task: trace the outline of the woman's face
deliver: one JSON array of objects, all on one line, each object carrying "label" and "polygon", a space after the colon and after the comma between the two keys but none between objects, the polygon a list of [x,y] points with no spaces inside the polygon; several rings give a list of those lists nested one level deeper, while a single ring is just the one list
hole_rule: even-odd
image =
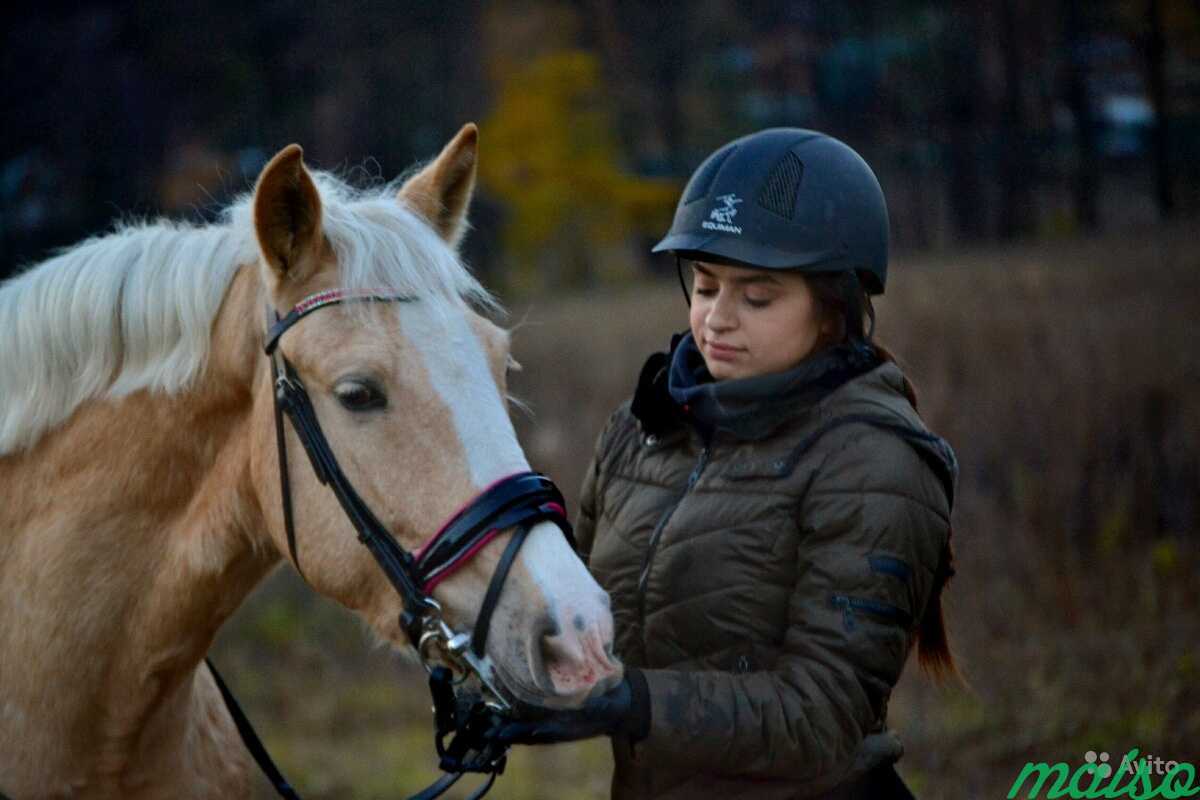
[{"label": "woman's face", "polygon": [[815,350],[822,328],[814,296],[802,275],[793,272],[747,268],[693,261],[693,287],[691,292],[690,329],[709,371],[716,380],[739,379],[788,370]]}]

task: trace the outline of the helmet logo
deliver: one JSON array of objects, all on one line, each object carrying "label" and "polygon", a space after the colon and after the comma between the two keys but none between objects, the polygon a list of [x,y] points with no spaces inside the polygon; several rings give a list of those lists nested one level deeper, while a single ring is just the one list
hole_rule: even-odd
[{"label": "helmet logo", "polygon": [[740,235],[742,231],[741,227],[733,224],[733,219],[738,213],[736,206],[744,201],[735,194],[731,193],[714,198],[724,205],[712,209],[708,219],[702,222],[701,227],[707,230],[721,231]]}]

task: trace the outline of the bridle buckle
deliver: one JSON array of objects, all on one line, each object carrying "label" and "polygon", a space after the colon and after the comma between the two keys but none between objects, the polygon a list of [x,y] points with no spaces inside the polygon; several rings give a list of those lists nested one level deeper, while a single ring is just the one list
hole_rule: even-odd
[{"label": "bridle buckle", "polygon": [[300,388],[296,381],[292,380],[286,373],[280,373],[275,381],[275,390],[276,398],[282,402],[289,402],[291,394],[297,392]]}]

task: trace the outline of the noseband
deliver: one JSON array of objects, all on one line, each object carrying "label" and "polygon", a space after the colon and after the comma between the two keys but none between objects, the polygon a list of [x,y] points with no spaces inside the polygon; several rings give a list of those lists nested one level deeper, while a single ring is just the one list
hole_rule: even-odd
[{"label": "noseband", "polygon": [[[505,751],[482,743],[479,737],[489,713],[513,711],[517,701],[501,683],[485,650],[490,623],[514,560],[532,527],[541,520],[556,523],[574,550],[575,544],[561,493],[549,478],[534,472],[520,472],[496,481],[455,514],[415,555],[404,549],[360,497],[342,470],[320,426],[309,395],[290,364],[277,347],[280,337],[303,317],[325,306],[351,302],[410,302],[412,298],[381,293],[331,290],[308,296],[282,318],[271,311],[264,350],[271,361],[283,515],[290,556],[302,575],[295,535],[283,417],[288,416],[319,481],[331,489],[357,533],[403,600],[400,624],[430,675],[437,732],[435,740],[442,767],[448,774],[413,799],[429,800],[440,795],[466,771],[490,773],[489,781],[473,797],[482,796],[505,766]],[[471,633],[456,632],[443,620],[441,607],[430,594],[438,583],[462,567],[490,541],[509,528],[515,529],[496,566]],[[297,797],[271,763],[249,725],[234,703],[230,708],[246,743],[282,796]],[[465,708],[452,687],[471,676],[477,677],[488,697]],[[228,704],[234,702],[218,676],[217,681]],[[452,733],[456,736],[447,745],[443,740]]]}]

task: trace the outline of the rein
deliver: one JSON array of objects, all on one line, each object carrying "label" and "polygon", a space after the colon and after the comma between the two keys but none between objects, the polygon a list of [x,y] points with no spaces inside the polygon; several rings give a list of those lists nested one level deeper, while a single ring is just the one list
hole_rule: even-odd
[{"label": "rein", "polygon": [[[342,470],[320,426],[310,398],[293,367],[277,348],[280,337],[303,317],[323,307],[348,302],[411,302],[412,298],[381,293],[330,290],[306,297],[282,318],[271,311],[264,349],[271,363],[284,522],[291,559],[303,577],[297,550],[283,419],[286,415],[302,444],[318,480],[331,489],[357,533],[404,602],[399,622],[428,672],[434,706],[435,744],[444,776],[410,800],[434,800],[468,771],[490,775],[471,800],[484,796],[505,767],[507,748],[486,740],[484,735],[501,713],[512,712],[518,704],[499,680],[485,649],[491,621],[512,564],[533,525],[544,520],[555,523],[574,548],[574,542],[561,493],[549,478],[534,472],[519,472],[495,482],[458,512],[414,555],[403,548],[363,501]],[[443,620],[441,607],[430,593],[438,583],[463,566],[490,541],[510,527],[515,530],[494,571],[472,632],[456,632]],[[212,664],[208,664],[244,742],[281,797],[299,799],[273,762]],[[473,675],[478,679],[486,695],[456,693],[454,687]]]}]

